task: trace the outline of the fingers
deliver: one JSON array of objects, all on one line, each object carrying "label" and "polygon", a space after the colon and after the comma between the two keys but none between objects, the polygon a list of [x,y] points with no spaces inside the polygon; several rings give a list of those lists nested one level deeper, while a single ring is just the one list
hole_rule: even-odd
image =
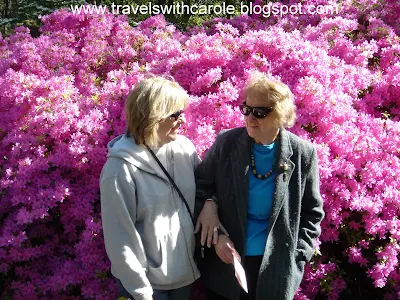
[{"label": "fingers", "polygon": [[234,249],[227,241],[226,245],[231,251],[232,253],[234,250]]},{"label": "fingers", "polygon": [[210,248],[211,248],[213,236],[214,236],[214,228],[217,228],[215,227],[210,227],[212,226],[208,227],[207,243],[207,247]]},{"label": "fingers", "polygon": [[225,249],[222,249],[224,260],[225,263],[229,264],[233,264],[233,257],[232,248],[229,247],[229,243],[226,243],[226,246],[228,246],[223,248]]},{"label": "fingers", "polygon": [[224,250],[222,257],[223,257],[222,261],[227,264],[231,264],[233,263],[232,254],[231,256],[229,252],[225,252]]},{"label": "fingers", "polygon": [[219,237],[218,227],[214,227],[213,236],[213,243],[215,246],[218,242],[218,235]]},{"label": "fingers", "polygon": [[199,232],[201,225],[200,221],[198,220],[200,219],[198,219],[195,226],[194,234],[197,234]]},{"label": "fingers", "polygon": [[[217,208],[215,202],[211,201],[206,201],[196,223],[194,233],[197,233],[201,231],[200,242],[203,247],[206,243],[210,249],[213,244],[215,245],[218,241],[218,230],[220,222],[218,216],[216,208]],[[226,235],[228,234],[225,228],[221,227]],[[214,228],[217,228],[217,232],[215,232]]]},{"label": "fingers", "polygon": [[[231,252],[231,255],[233,255],[237,258],[239,262],[241,262],[241,258],[240,254],[236,251],[236,249],[229,244],[227,244],[227,245]],[[233,260],[232,258],[232,262],[233,264]]]},{"label": "fingers", "polygon": [[219,241],[217,245],[215,245],[215,249],[217,254],[221,260],[225,263],[229,264],[233,264],[233,254],[240,261],[241,261],[241,257],[240,256],[237,252],[231,240],[225,235],[223,235],[219,237]]},{"label": "fingers", "polygon": [[235,249],[230,243],[227,243],[226,245],[228,249],[228,252],[227,250],[229,257],[229,262],[233,264],[234,263],[233,258],[233,256],[237,256],[236,257],[240,262],[240,256]]},{"label": "fingers", "polygon": [[229,264],[234,264],[233,255],[230,251],[227,251],[226,254],[227,260]]},{"label": "fingers", "polygon": [[202,246],[204,246],[204,244],[205,244],[209,229],[208,226],[202,226],[201,236],[201,240],[200,241]]},{"label": "fingers", "polygon": [[229,249],[223,246],[217,251],[216,252],[219,257],[224,263],[229,264],[233,263],[233,257]]},{"label": "fingers", "polygon": [[234,256],[239,260],[237,261],[241,262],[241,257],[237,251],[235,249],[235,253],[232,255],[236,255]]},{"label": "fingers", "polygon": [[201,227],[201,244],[203,247],[205,243],[207,243],[207,247],[210,248],[211,248],[213,241],[214,238],[215,240],[215,233],[218,237],[218,227],[214,226],[210,226],[202,224],[199,224],[199,226],[196,223],[196,227],[195,233],[199,231],[199,230],[197,227]]}]

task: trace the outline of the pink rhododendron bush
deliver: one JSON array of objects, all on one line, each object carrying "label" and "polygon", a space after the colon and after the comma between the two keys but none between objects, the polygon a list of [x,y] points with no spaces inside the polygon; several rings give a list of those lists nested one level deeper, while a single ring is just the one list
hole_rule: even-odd
[{"label": "pink rhododendron bush", "polygon": [[[296,125],[290,130],[317,145],[320,162],[321,188],[326,213],[316,255],[306,267],[305,277],[296,297],[302,299],[400,299],[399,241],[400,237],[400,61],[399,23],[400,4],[397,0],[342,1],[339,14],[299,15],[266,18],[258,16],[214,20],[201,27],[182,32],[159,16],[148,19],[136,27],[130,27],[124,16],[80,14],[76,15],[63,9],[43,18],[42,35],[33,39],[26,28],[17,28],[12,36],[0,39],[0,154],[1,159],[0,180],[0,281],[3,299],[116,299],[116,287],[109,271],[110,265],[103,245],[99,199],[99,176],[106,159],[106,144],[113,137],[124,132],[123,105],[128,91],[148,73],[171,75],[190,93],[191,103],[186,113],[187,124],[181,131],[194,142],[199,154],[203,156],[221,129],[244,125],[238,107],[242,100],[239,92],[253,70],[260,70],[288,84],[295,94],[298,116]],[[308,1],[302,4],[333,5],[332,1]]]}]

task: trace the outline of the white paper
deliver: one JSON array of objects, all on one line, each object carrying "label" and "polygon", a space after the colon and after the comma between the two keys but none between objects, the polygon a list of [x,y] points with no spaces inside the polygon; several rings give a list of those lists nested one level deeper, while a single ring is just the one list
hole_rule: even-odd
[{"label": "white paper", "polygon": [[248,293],[247,282],[246,278],[245,271],[241,264],[238,260],[235,255],[233,255],[234,263],[235,275],[240,285],[246,293]]}]

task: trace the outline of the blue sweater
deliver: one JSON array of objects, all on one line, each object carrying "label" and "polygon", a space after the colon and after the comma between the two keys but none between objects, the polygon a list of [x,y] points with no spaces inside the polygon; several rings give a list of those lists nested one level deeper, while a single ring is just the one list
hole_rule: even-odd
[{"label": "blue sweater", "polygon": [[[250,171],[249,180],[249,194],[246,237],[246,242],[245,255],[250,256],[263,255],[265,247],[267,235],[267,231],[269,224],[269,219],[271,215],[272,203],[276,174],[275,169],[271,175],[265,179],[258,179]],[[253,151],[255,159],[256,173],[262,175],[268,173],[272,168],[275,158],[277,143],[267,145],[253,144]]]}]

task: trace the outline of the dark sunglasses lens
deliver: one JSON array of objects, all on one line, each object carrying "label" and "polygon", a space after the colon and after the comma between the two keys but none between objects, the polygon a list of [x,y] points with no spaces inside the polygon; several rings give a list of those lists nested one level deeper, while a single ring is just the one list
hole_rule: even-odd
[{"label": "dark sunglasses lens", "polygon": [[183,110],[182,110],[180,111],[179,111],[175,113],[170,115],[170,117],[175,118],[175,120],[179,120],[178,119],[183,112]]},{"label": "dark sunglasses lens", "polygon": [[250,114],[251,110],[250,108],[245,105],[241,105],[240,108],[242,114],[246,116],[248,116]]},{"label": "dark sunglasses lens", "polygon": [[253,108],[253,115],[257,118],[262,118],[266,117],[266,116],[268,112],[268,111],[263,109],[257,108]]}]

